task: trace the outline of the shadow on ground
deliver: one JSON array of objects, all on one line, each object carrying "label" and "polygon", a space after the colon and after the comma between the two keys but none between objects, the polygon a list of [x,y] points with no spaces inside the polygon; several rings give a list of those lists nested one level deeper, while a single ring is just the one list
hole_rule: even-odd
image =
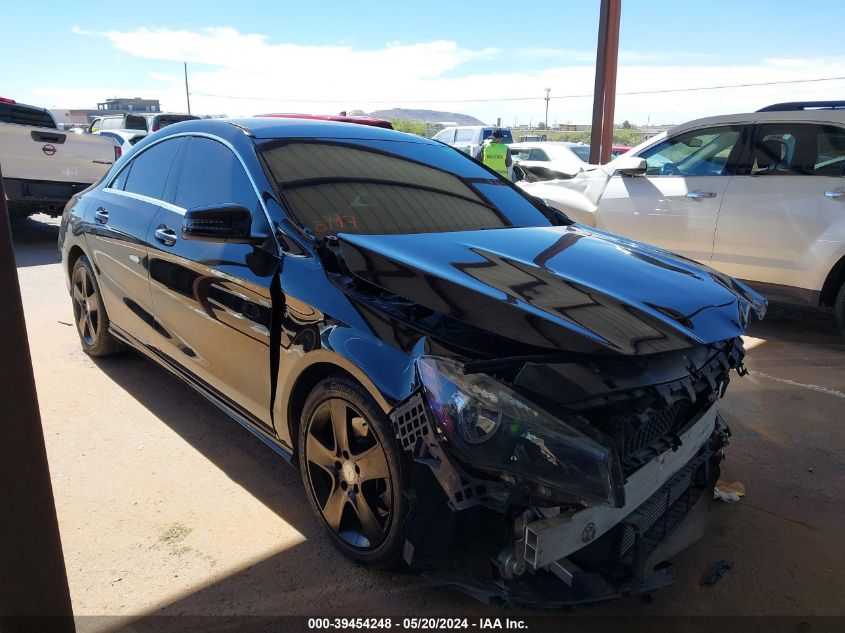
[{"label": "shadow on ground", "polygon": [[807,306],[776,303],[771,303],[763,321],[750,326],[747,335],[768,340],[791,343],[805,343],[828,347],[844,346],[845,342],[838,329],[832,312]]},{"label": "shadow on ground", "polygon": [[[306,541],[260,561],[155,611],[156,615],[205,615],[309,613],[344,615],[385,614],[400,608],[406,614],[409,600],[441,612],[446,608],[461,613],[485,608],[467,597],[428,584],[418,576],[402,572],[391,573],[368,570],[353,564],[335,551],[309,507],[298,471],[175,376],[137,353],[129,351],[124,354],[94,361],[100,370],[229,477],[303,535]],[[321,599],[327,594],[332,597],[324,604]]]},{"label": "shadow on ground", "polygon": [[57,242],[59,227],[56,221],[43,214],[30,217],[22,218],[12,218],[11,227],[17,268],[58,263],[60,259]]}]

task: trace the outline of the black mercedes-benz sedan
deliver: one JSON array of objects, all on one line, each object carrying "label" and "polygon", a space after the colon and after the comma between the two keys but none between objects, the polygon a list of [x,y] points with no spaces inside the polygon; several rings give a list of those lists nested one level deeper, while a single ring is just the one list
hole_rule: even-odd
[{"label": "black mercedes-benz sedan", "polygon": [[648,591],[673,582],[668,558],[700,534],[729,434],[716,409],[733,370],[743,373],[741,333],[766,310],[764,299],[733,279],[666,251],[579,225],[452,147],[404,133],[352,124],[258,118],[180,122],[144,139],[118,161],[103,180],[71,200],[63,215],[59,244],[81,345],[90,356],[105,356],[130,346],[179,376],[299,469],[313,510],[337,547],[355,562],[376,567],[406,564],[438,583],[454,585],[484,600],[553,606]]}]

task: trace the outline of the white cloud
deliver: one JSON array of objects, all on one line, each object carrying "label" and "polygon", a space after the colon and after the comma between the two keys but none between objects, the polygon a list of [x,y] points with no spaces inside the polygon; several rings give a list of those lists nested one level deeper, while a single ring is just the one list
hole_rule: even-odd
[{"label": "white cloud", "polygon": [[[393,42],[379,48],[360,49],[349,45],[306,46],[272,42],[265,36],[219,27],[196,31],[142,28],[134,30],[97,33],[73,29],[81,35],[105,37],[114,48],[141,59],[188,63],[193,111],[245,115],[274,111],[327,112],[359,108],[369,111],[387,107],[412,107],[463,112],[493,123],[500,116],[504,124],[542,120],[544,113],[543,89],[550,86],[552,97],[592,94],[594,78],[593,52],[531,47],[509,51],[488,48],[474,51],[447,40],[411,43]],[[708,56],[694,52],[667,53],[620,51],[618,93],[714,85],[800,80],[809,78],[845,76],[845,56],[819,59],[768,59],[754,64],[708,65]],[[618,95],[616,121],[670,123],[713,114],[753,110],[774,101],[833,98],[845,88],[845,81],[644,95]],[[159,97],[165,109],[185,110],[184,79],[178,74],[149,72],[144,75],[160,83],[152,97]],[[590,122],[592,99],[588,97],[551,100],[549,114],[550,122]],[[100,102],[106,95],[138,93],[129,76],[117,88],[57,91],[40,90],[57,102],[64,98],[75,104]],[[470,73],[468,63],[491,61],[490,68],[502,57],[519,60],[526,70],[519,72],[482,72],[483,64],[474,64]],[[535,96],[535,100],[454,103],[450,100]],[[553,59],[563,60],[558,67],[546,68]]]},{"label": "white cloud", "polygon": [[151,79],[162,82],[171,83],[178,81],[182,78],[172,74],[156,72],[148,72],[147,75]]}]

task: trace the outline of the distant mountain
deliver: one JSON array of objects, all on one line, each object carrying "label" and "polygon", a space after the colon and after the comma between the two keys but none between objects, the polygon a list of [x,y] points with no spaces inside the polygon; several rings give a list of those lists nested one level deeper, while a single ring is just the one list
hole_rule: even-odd
[{"label": "distant mountain", "polygon": [[418,109],[393,108],[393,109],[375,111],[369,114],[375,117],[387,119],[399,119],[425,123],[453,122],[459,125],[485,125],[485,123],[472,116],[457,113]]}]

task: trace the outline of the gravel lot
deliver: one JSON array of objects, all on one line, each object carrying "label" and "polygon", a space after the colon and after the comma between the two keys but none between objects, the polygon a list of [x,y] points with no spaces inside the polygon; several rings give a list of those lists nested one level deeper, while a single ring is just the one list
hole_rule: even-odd
[{"label": "gravel lot", "polygon": [[[329,614],[338,616],[464,614],[504,615],[500,608],[484,606],[452,591],[431,586],[414,575],[364,571],[335,554],[308,507],[297,473],[257,440],[174,377],[133,352],[96,363],[81,352],[56,248],[57,221],[38,216],[13,224],[21,286],[74,609],[77,615],[136,616],[146,614]],[[845,528],[845,351],[828,314],[774,307],[766,321],[749,331],[748,377],[734,378],[721,409],[734,434],[722,477],[743,482],[749,494],[738,504],[719,504],[711,514],[711,528],[704,540],[676,558],[676,586],[654,594],[651,601],[630,598],[587,609],[594,614],[845,614],[845,550],[841,543]],[[734,562],[734,568],[715,586],[699,587],[700,574],[719,558]],[[91,619],[80,630],[108,629],[107,620]]]}]

